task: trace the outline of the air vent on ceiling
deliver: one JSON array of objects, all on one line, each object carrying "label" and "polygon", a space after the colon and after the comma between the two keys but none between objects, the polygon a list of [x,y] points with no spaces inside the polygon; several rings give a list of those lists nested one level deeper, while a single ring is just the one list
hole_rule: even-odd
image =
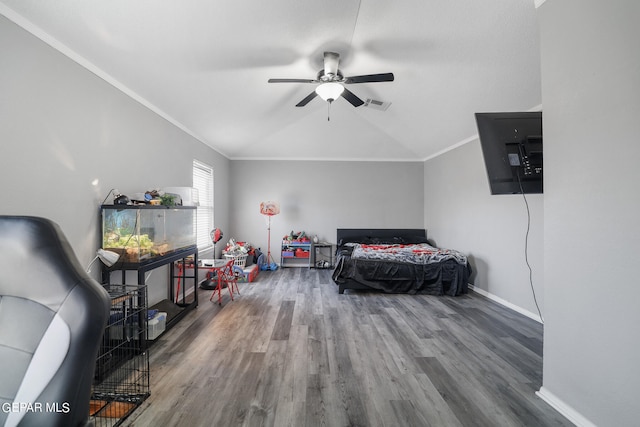
[{"label": "air vent on ceiling", "polygon": [[386,102],[375,100],[369,98],[365,101],[364,106],[367,107],[383,111],[387,110],[391,104],[390,102]]}]

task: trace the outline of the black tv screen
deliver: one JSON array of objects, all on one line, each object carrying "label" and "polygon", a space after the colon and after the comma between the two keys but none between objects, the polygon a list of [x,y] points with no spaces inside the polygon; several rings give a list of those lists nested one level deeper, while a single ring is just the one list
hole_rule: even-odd
[{"label": "black tv screen", "polygon": [[479,137],[489,181],[491,194],[504,194],[543,193],[543,161],[542,112],[493,112],[475,114]]}]

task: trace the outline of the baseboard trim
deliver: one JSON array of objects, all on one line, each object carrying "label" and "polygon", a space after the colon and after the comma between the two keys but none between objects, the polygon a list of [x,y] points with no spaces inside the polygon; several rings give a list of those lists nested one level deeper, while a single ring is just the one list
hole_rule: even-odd
[{"label": "baseboard trim", "polygon": [[543,324],[541,317],[538,315],[522,308],[505,300],[482,289],[476,287],[469,283],[469,289],[489,299],[510,309],[517,312],[538,322]]},{"label": "baseboard trim", "polygon": [[[571,422],[578,427],[598,427],[569,405],[548,390],[543,385],[535,394],[559,413]],[[526,316],[540,323],[543,323],[539,315],[537,315],[513,304],[484,290],[469,284],[469,289],[495,302]]]},{"label": "baseboard trim", "polygon": [[578,427],[598,427],[590,421],[543,386],[535,394],[566,418]]}]

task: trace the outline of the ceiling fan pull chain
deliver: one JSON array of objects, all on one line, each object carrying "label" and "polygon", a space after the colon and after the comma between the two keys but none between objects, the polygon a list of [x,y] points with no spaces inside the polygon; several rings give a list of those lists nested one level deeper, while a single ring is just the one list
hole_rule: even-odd
[{"label": "ceiling fan pull chain", "polygon": [[328,113],[327,120],[330,121],[330,112],[331,102],[326,103],[328,104]]}]

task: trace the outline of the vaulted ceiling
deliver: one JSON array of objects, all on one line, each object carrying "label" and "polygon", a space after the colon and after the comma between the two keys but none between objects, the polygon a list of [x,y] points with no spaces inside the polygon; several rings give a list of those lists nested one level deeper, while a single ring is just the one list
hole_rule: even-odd
[{"label": "vaulted ceiling", "polygon": [[[207,0],[0,0],[0,12],[224,155],[232,159],[424,160],[476,136],[475,111],[526,111],[541,105],[540,56],[534,0],[409,0],[398,2],[383,0],[319,0],[221,1]],[[393,72],[395,82],[351,84],[347,88],[363,100],[371,99],[391,103],[385,111],[363,106],[355,108],[341,97],[330,106],[318,97],[304,107],[294,106],[315,89],[315,84],[301,83],[268,84],[268,78],[293,78],[314,79],[323,65],[323,51],[340,53],[340,68],[345,76]]]}]

